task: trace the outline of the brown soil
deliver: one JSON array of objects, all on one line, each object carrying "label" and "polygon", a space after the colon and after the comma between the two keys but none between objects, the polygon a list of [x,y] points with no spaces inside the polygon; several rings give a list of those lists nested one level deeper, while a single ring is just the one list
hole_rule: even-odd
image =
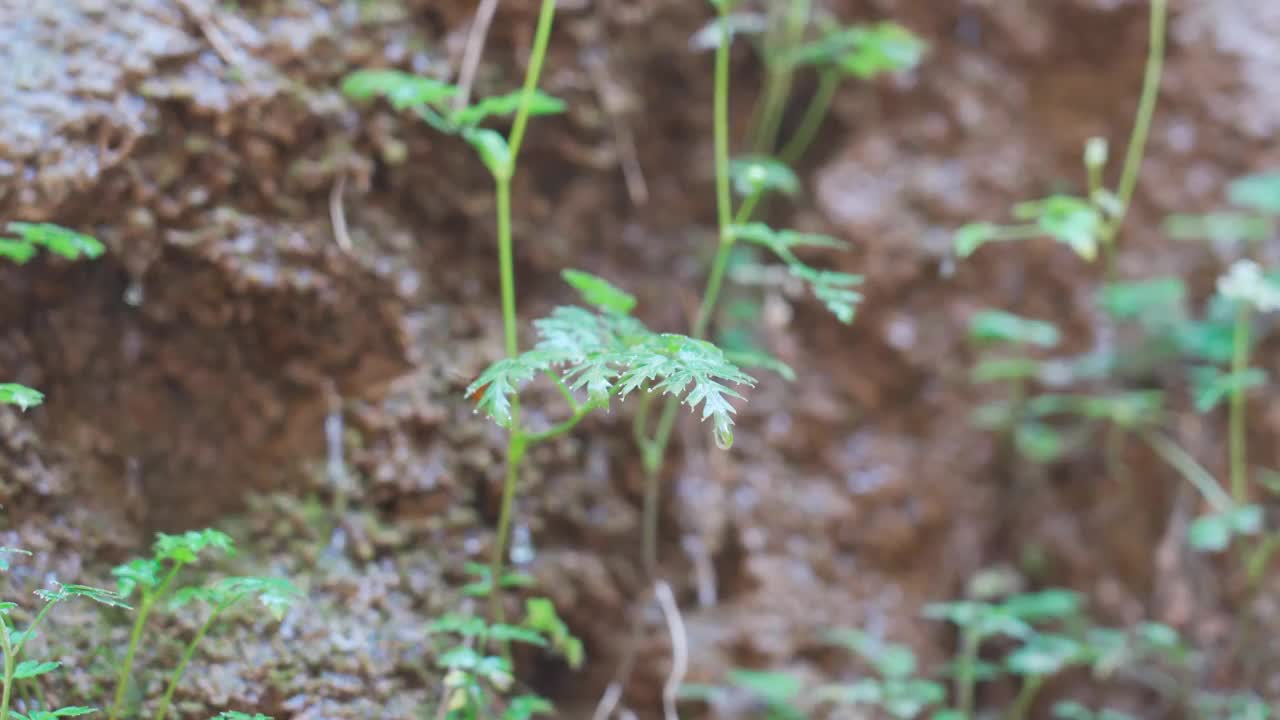
[{"label": "brown soil", "polygon": [[[427,618],[457,606],[462,562],[487,558],[501,480],[502,434],[473,413],[461,390],[501,350],[490,183],[469,149],[381,106],[354,106],[335,89],[345,72],[375,65],[441,73],[458,64],[471,11],[469,2],[81,0],[0,7],[0,85],[0,218],[53,221],[98,235],[110,251],[95,263],[0,266],[0,367],[5,377],[44,389],[48,405],[24,415],[0,409],[1,543],[37,553],[8,577],[27,591],[47,578],[106,584],[108,566],[142,550],[154,531],[226,525],[244,548],[231,570],[287,574],[308,590],[309,604],[280,628],[252,619],[222,630],[181,692],[183,718],[235,706],[290,718],[415,718],[435,698],[422,629]],[[829,9],[845,21],[893,17],[932,43],[925,65],[898,81],[845,86],[804,171],[806,193],[790,224],[847,238],[855,249],[817,260],[868,277],[867,300],[852,327],[839,325],[814,304],[777,295],[758,339],[799,372],[794,385],[767,377],[751,395],[733,451],[718,452],[695,420],[683,424],[665,482],[664,573],[678,587],[692,650],[689,681],[715,682],[736,665],[830,676],[850,669],[816,640],[829,627],[871,627],[939,662],[951,651],[946,628],[918,619],[922,603],[956,597],[972,573],[1038,552],[1046,569],[1034,582],[1084,590],[1096,615],[1114,622],[1163,618],[1210,645],[1221,636],[1223,600],[1213,568],[1177,549],[1177,478],[1135,446],[1125,452],[1134,483],[1107,481],[1100,452],[1086,452],[1028,485],[994,440],[968,424],[983,394],[967,382],[966,320],[980,307],[999,307],[1059,322],[1077,351],[1089,344],[1097,273],[1060,248],[1036,243],[954,264],[948,232],[970,219],[1004,220],[1009,203],[1080,182],[1079,149],[1092,134],[1123,148],[1140,85],[1146,33],[1145,3],[1128,0],[1063,0],[1053,3],[842,0]],[[687,39],[709,19],[705,2],[562,3],[543,87],[570,102],[568,115],[534,122],[514,193],[521,313],[529,319],[568,299],[557,270],[581,266],[636,292],[651,327],[686,328],[705,269],[712,221],[709,55],[691,51]],[[1174,1],[1169,69],[1120,269],[1129,278],[1177,272],[1207,283],[1222,260],[1192,246],[1171,248],[1156,230],[1164,213],[1214,208],[1228,179],[1279,162],[1278,16],[1269,0]],[[561,703],[563,717],[587,717],[619,660],[642,581],[638,563],[641,474],[626,432],[627,405],[535,453],[523,483],[518,532],[537,551],[529,567],[588,646],[589,669],[576,675],[555,664],[531,665],[526,678]],[[50,697],[96,701],[123,623],[84,608],[62,612],[46,653],[77,669]],[[520,79],[537,3],[503,2],[485,52],[478,90],[507,91]],[[671,650],[660,617],[652,616],[625,704],[653,717]],[[338,503],[325,468],[325,418],[338,417],[358,489]],[[734,127],[745,127],[761,73],[744,47],[734,60]],[[1280,414],[1256,402],[1257,465],[1280,465]],[[619,126],[632,134],[649,194],[640,204],[620,171]],[[1187,422],[1179,438],[1202,459],[1223,455],[1216,424]],[[190,629],[171,619],[147,657],[169,656]],[[338,186],[352,245],[342,248],[330,219]],[[1081,697],[1139,703],[1132,693],[1100,687]],[[700,607],[697,586],[711,582],[716,602]]]}]

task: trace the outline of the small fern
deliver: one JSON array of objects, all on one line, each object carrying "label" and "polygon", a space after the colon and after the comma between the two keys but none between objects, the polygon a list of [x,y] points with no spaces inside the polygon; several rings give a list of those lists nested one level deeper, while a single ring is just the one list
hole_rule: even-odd
[{"label": "small fern", "polygon": [[607,408],[613,395],[622,399],[639,389],[679,396],[690,409],[701,409],[701,418],[712,420],[717,443],[724,447],[732,444],[735,409],[730,401],[743,398],[731,385],[752,386],[756,382],[715,345],[683,335],[653,332],[625,312],[634,303],[626,300],[632,297],[601,279],[578,271],[565,271],[566,279],[579,290],[586,302],[596,304],[596,311],[576,306],[557,307],[549,316],[534,322],[538,340],[533,349],[490,365],[467,390],[467,397],[477,396],[477,408],[503,427],[511,425],[512,400],[525,385],[539,375],[548,374],[570,392],[585,392],[589,409]]}]

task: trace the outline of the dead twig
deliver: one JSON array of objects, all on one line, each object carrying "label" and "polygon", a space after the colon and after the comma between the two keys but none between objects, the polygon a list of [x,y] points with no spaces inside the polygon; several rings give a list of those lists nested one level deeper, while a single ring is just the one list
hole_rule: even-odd
[{"label": "dead twig", "polygon": [[338,245],[344,252],[348,253],[352,252],[352,245],[345,216],[343,197],[346,181],[346,173],[340,172],[331,190],[329,201],[329,209],[331,222],[335,239]]},{"label": "dead twig", "polygon": [[664,581],[660,580],[655,583],[655,595],[666,621],[672,644],[672,667],[663,688],[664,720],[679,720],[676,704],[679,690],[688,671],[688,651],[686,629],[671,587]]},{"label": "dead twig", "polygon": [[647,184],[639,159],[631,126],[627,121],[619,91],[610,83],[605,53],[602,49],[593,49],[583,53],[583,60],[603,109],[610,122],[621,168],[631,201],[636,206],[646,205],[649,196]]},{"label": "dead twig", "polygon": [[458,91],[453,100],[453,110],[457,111],[466,107],[478,70],[489,28],[498,6],[498,0],[481,0],[471,24],[457,83]]}]

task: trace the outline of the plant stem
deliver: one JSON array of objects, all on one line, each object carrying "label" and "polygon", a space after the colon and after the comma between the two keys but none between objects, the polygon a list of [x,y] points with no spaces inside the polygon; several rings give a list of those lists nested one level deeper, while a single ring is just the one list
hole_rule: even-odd
[{"label": "plant stem", "polygon": [[1026,716],[1044,680],[1044,675],[1032,675],[1027,678],[1022,686],[1008,715],[1008,720],[1023,720]]},{"label": "plant stem", "polygon": [[[511,184],[530,115],[530,107],[546,55],[556,8],[555,0],[542,0],[540,11],[520,101],[507,142],[510,159],[506,172],[495,174],[501,301],[506,355],[509,359],[519,353],[517,328],[512,231],[511,226]],[[506,466],[497,534],[490,562],[491,580],[490,610],[494,622],[502,622],[502,604],[499,589],[520,467],[526,447],[526,438],[520,424],[518,398],[513,398],[506,458]]]},{"label": "plant stem", "polygon": [[839,70],[827,69],[821,72],[818,85],[806,108],[801,121],[794,134],[784,147],[779,156],[783,163],[790,164],[799,159],[814,140],[825,118],[840,81]]},{"label": "plant stem", "polygon": [[1117,191],[1120,214],[1109,225],[1103,241],[1107,258],[1109,278],[1114,278],[1115,244],[1117,235],[1123,223],[1133,196],[1144,155],[1147,140],[1157,102],[1164,63],[1168,0],[1150,0],[1149,25],[1149,45],[1140,99],[1128,145],[1124,164]]},{"label": "plant stem", "polygon": [[1236,380],[1230,393],[1229,438],[1229,461],[1232,498],[1237,505],[1243,505],[1248,499],[1247,449],[1246,444],[1246,391],[1238,380],[1248,368],[1250,339],[1250,308],[1247,302],[1240,302],[1236,314],[1233,336],[1232,375]]},{"label": "plant stem", "polygon": [[131,632],[126,654],[119,671],[109,720],[118,720],[122,709],[133,662],[148,615],[155,603],[162,598],[185,563],[176,561],[169,572],[153,592],[145,595],[138,608],[138,612]]},{"label": "plant stem", "polygon": [[[732,232],[733,216],[729,174],[729,137],[728,108],[730,52],[730,34],[727,28],[726,11],[722,7],[719,19],[722,37],[716,49],[713,98],[713,127],[718,236],[718,247],[691,336],[699,340],[704,337],[714,310],[735,238]],[[645,490],[642,547],[646,568],[651,576],[656,570],[657,558],[658,513],[660,502],[659,477],[681,400],[673,394],[665,403],[652,440],[641,444],[642,464],[645,471]]]},{"label": "plant stem", "polygon": [[508,142],[513,170],[523,141],[529,117],[530,105],[538,84],[548,45],[556,8],[556,0],[542,0],[532,48],[523,88],[521,102],[516,114]]},{"label": "plant stem", "polygon": [[1234,501],[1219,485],[1212,475],[1195,461],[1193,457],[1171,440],[1157,431],[1146,431],[1143,436],[1154,450],[1196,488],[1216,512],[1229,512],[1234,506]]},{"label": "plant stem", "polygon": [[4,671],[2,696],[0,696],[0,720],[8,720],[10,702],[16,667],[16,659],[10,636],[11,629],[6,623],[5,627],[0,628],[0,644],[2,644],[4,655],[3,671]]},{"label": "plant stem", "polygon": [[212,626],[217,617],[232,603],[224,603],[216,606],[205,621],[199,628],[190,643],[186,646],[178,664],[171,674],[169,683],[154,716],[155,720],[166,720],[171,702],[176,689],[198,646]]},{"label": "plant stem", "polygon": [[960,663],[955,681],[956,687],[957,705],[962,717],[968,720],[972,718],[976,663],[981,637],[975,632],[966,627],[962,632],[962,641],[960,655]]},{"label": "plant stem", "polygon": [[802,40],[810,12],[811,0],[791,0],[785,22],[781,27],[781,48],[768,41],[777,37],[772,33],[766,39],[766,62],[768,66],[764,92],[760,102],[759,122],[752,133],[752,146],[757,153],[773,154],[785,105],[789,96],[795,71],[794,65],[785,55],[799,45]]}]

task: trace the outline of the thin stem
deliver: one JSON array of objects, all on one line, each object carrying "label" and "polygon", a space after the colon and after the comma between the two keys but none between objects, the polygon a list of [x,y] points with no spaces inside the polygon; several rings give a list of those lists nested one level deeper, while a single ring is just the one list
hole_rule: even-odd
[{"label": "thin stem", "polygon": [[[721,8],[720,13],[721,41],[716,48],[713,97],[713,126],[718,235],[718,248],[692,332],[693,337],[699,339],[704,337],[714,310],[735,238],[732,232],[733,214],[729,174],[729,132],[728,111],[730,39],[726,17],[727,10]],[[651,576],[657,567],[658,512],[660,504],[660,473],[679,408],[679,397],[672,395],[665,403],[652,440],[641,443],[642,461],[646,476],[642,538],[644,563]]]},{"label": "thin stem", "polygon": [[531,446],[564,434],[581,422],[591,412],[602,407],[602,403],[590,402],[588,404],[578,407],[571,417],[545,430],[537,432],[524,431],[523,436],[527,445]]},{"label": "thin stem", "polygon": [[783,163],[790,164],[797,160],[813,142],[825,118],[840,81],[839,70],[828,69],[821,72],[818,86],[810,100],[795,133],[784,147],[779,156]]},{"label": "thin stem", "polygon": [[1230,394],[1229,437],[1229,455],[1232,498],[1238,505],[1247,502],[1248,490],[1246,432],[1246,390],[1238,380],[1248,368],[1250,339],[1250,308],[1248,303],[1240,302],[1237,310],[1233,335],[1232,374],[1236,380]]},{"label": "thin stem", "polygon": [[530,107],[539,79],[546,54],[556,8],[556,0],[542,0],[538,21],[523,88],[521,102],[514,120],[508,143],[513,170],[522,144],[530,112]]},{"label": "thin stem", "polygon": [[570,408],[571,412],[575,413],[579,410],[580,406],[577,400],[562,379],[554,373],[548,371],[544,371],[544,375],[552,380],[561,394],[565,399]]},{"label": "thin stem", "polygon": [[1173,441],[1157,431],[1146,431],[1143,436],[1157,453],[1195,487],[1216,512],[1226,512],[1234,508],[1234,501],[1218,484],[1214,477]]},{"label": "thin stem", "polygon": [[1143,86],[1117,192],[1121,214],[1111,225],[1106,244],[1112,245],[1126,215],[1136,186],[1158,97],[1164,61],[1167,18],[1167,0],[1151,0],[1149,18],[1149,50],[1144,73]]},{"label": "thin stem", "polygon": [[[505,346],[507,357],[514,357],[519,353],[515,291],[513,249],[511,222],[511,183],[530,114],[530,107],[545,58],[555,12],[555,0],[543,0],[527,70],[521,99],[507,143],[510,157],[508,171],[495,176],[500,278]],[[495,622],[502,622],[502,604],[499,589],[520,467],[526,447],[526,437],[520,426],[518,398],[513,397],[506,460],[506,466],[498,528],[491,560],[491,615]]]},{"label": "thin stem", "polygon": [[1028,712],[1044,680],[1044,675],[1032,675],[1025,680],[1017,696],[1008,716],[1008,720],[1022,720],[1027,717]]},{"label": "thin stem", "polygon": [[4,656],[4,662],[3,667],[4,671],[2,695],[0,695],[0,720],[8,720],[9,710],[16,666],[16,654],[12,645],[10,634],[12,628],[7,625],[0,628],[0,644],[3,648]]},{"label": "thin stem", "polygon": [[[781,29],[781,48],[770,42],[766,52],[766,61],[768,65],[764,94],[760,101],[759,123],[755,127],[752,136],[752,145],[756,152],[773,154],[785,104],[790,93],[795,71],[794,65],[785,55],[801,43],[810,12],[810,0],[791,0],[785,22]],[[777,37],[772,33],[767,40]]]},{"label": "thin stem", "polygon": [[162,598],[185,563],[175,562],[173,566],[163,580],[151,594],[146,596],[139,605],[138,612],[131,632],[126,654],[119,671],[109,720],[118,720],[124,703],[129,677],[144,626],[150,611],[156,602]]},{"label": "thin stem", "polygon": [[981,638],[978,634],[966,628],[962,632],[962,643],[959,666],[955,681],[956,687],[957,705],[962,717],[968,720],[972,717],[975,679],[976,675],[975,668]]},{"label": "thin stem", "polygon": [[511,520],[520,465],[523,459],[525,447],[525,440],[523,434],[513,430],[508,439],[506,469],[498,525],[498,532],[492,552],[490,567],[490,607],[492,622],[501,624],[504,618],[500,587],[505,558],[505,551],[510,532]]},{"label": "thin stem", "polygon": [[204,638],[216,619],[232,603],[222,603],[215,607],[209,616],[197,631],[190,643],[185,647],[179,662],[171,674],[169,683],[154,716],[155,720],[166,720],[173,695],[199,644]]}]

